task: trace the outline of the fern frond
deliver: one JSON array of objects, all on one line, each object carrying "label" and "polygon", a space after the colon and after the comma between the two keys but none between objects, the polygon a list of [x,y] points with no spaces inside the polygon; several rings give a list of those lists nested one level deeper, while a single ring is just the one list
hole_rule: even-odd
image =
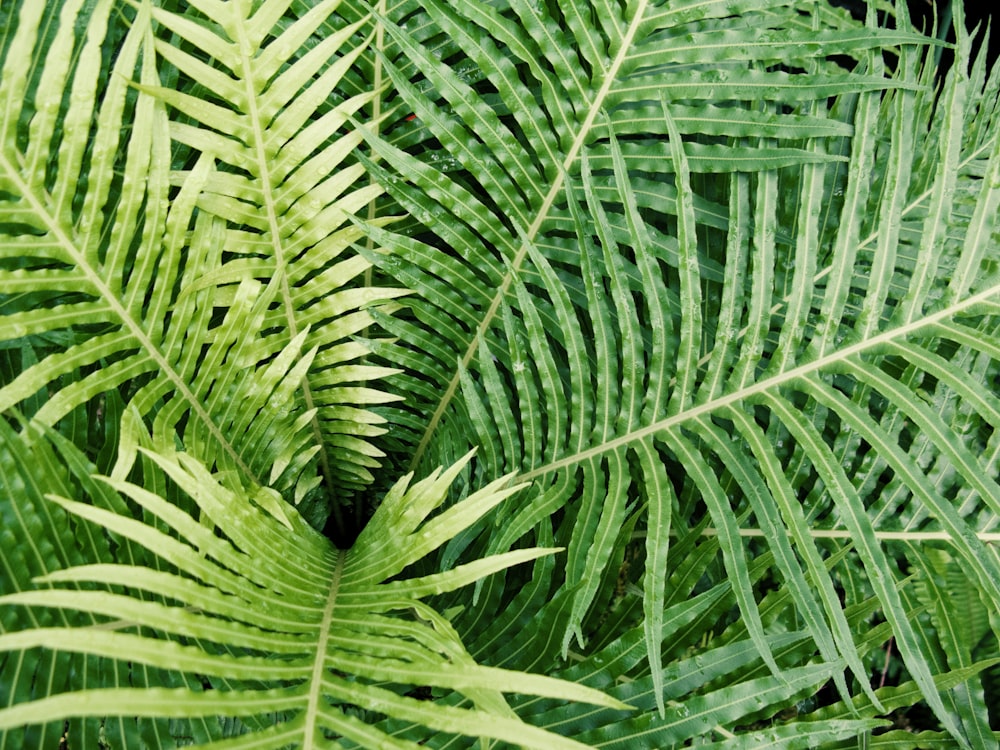
[{"label": "fern frond", "polygon": [[[210,681],[214,689],[93,687],[26,700],[0,710],[0,726],[4,729],[72,717],[105,716],[111,712],[126,717],[242,717],[245,723],[262,714],[281,711],[286,719],[277,726],[210,744],[213,748],[251,743],[258,747],[318,747],[329,732],[369,746],[416,747],[411,741],[396,740],[368,723],[376,714],[417,722],[440,733],[496,738],[532,747],[581,747],[578,743],[523,724],[505,703],[502,692],[516,692],[622,708],[626,705],[587,687],[474,664],[448,620],[420,601],[429,594],[449,591],[508,567],[558,550],[526,548],[431,576],[411,577],[398,575],[522,487],[500,480],[430,520],[425,519],[444,499],[460,465],[411,485],[407,476],[390,493],[370,528],[391,528],[394,554],[386,555],[384,536],[364,535],[350,552],[337,550],[282,501],[262,507],[224,487],[200,462],[185,454],[165,455],[161,452],[147,457],[199,507],[201,522],[168,500],[136,485],[111,479],[101,481],[143,509],[163,529],[115,509],[50,495],[55,506],[145,549],[172,569],[105,563],[87,564],[49,572],[37,580],[51,588],[13,592],[1,598],[2,604],[90,613],[95,625],[81,630],[38,626],[0,635],[0,650],[14,653],[36,648],[115,659],[124,654],[133,664]],[[406,693],[420,686],[459,692],[472,706],[449,706],[419,701]]]},{"label": "fern frond", "polygon": [[[955,7],[955,65],[938,80],[936,43],[913,30],[905,4],[869,6],[864,21],[826,3],[760,0],[386,1],[264,0],[117,3],[110,0],[2,3],[0,11],[0,745],[282,747],[532,746],[997,747],[995,698],[1000,619],[1000,563],[993,548],[1000,519],[999,135],[1000,69],[989,70]],[[379,506],[350,549],[338,549],[317,531],[327,520],[344,543],[354,519]],[[890,730],[918,706],[926,722],[912,734]]]},{"label": "fern frond", "polygon": [[[0,423],[0,490],[5,498],[16,497],[18,502],[0,502],[0,596],[35,590],[34,580],[70,567],[90,562],[107,565],[115,562],[140,565],[149,562],[144,549],[121,537],[105,534],[97,527],[72,523],[63,510],[46,500],[46,494],[68,495],[84,491],[93,507],[117,513],[128,513],[122,499],[105,485],[91,479],[92,466],[64,437],[29,441],[5,422]],[[19,647],[0,656],[0,706],[7,707],[68,690],[89,690],[125,685],[155,687],[161,685],[161,673],[144,665],[133,664],[120,653],[101,658],[75,657],[59,648],[47,651]],[[101,736],[114,740],[129,732],[129,716],[100,722],[75,717],[68,719],[68,727],[54,717],[47,717],[33,726],[17,726],[0,729],[0,747],[57,747],[64,733],[82,746],[98,746]],[[0,607],[0,633],[8,634],[25,628],[96,627],[100,619],[87,614],[58,608]],[[170,736],[165,721],[149,724],[149,731]]]},{"label": "fern frond", "polygon": [[[347,220],[381,195],[381,187],[366,180],[363,167],[350,156],[362,139],[357,132],[341,133],[344,123],[380,95],[377,89],[343,99],[339,93],[341,81],[367,47],[365,18],[320,36],[338,2],[318,2],[289,25],[283,17],[287,2],[269,2],[254,10],[247,4],[196,3],[205,18],[155,9],[152,17],[175,35],[156,44],[157,53],[182,77],[208,89],[199,96],[178,85],[144,89],[171,107],[182,121],[171,125],[173,139],[218,164],[201,189],[197,207],[222,219],[226,225],[221,242],[226,261],[201,278],[194,289],[220,287],[223,293],[249,276],[274,288],[273,302],[261,325],[269,333],[261,343],[275,352],[309,328],[308,345],[317,351],[299,395],[304,410],[311,412],[312,440],[328,493],[348,492],[368,485],[379,453],[370,440],[383,432],[368,405],[393,400],[391,396],[363,384],[393,371],[356,362],[367,350],[350,339],[373,323],[363,309],[404,292],[360,284],[370,264],[349,250],[363,234]],[[336,513],[346,498],[331,500]],[[297,491],[299,498],[311,488],[301,485]],[[293,58],[288,50],[309,50]]]},{"label": "fern frond", "polygon": [[[29,407],[27,415],[42,425],[66,424],[68,418],[98,421],[109,393],[117,390],[141,416],[153,420],[157,442],[172,445],[178,428],[203,456],[249,481],[265,484],[272,466],[289,464],[309,447],[282,379],[295,376],[294,361],[304,356],[301,340],[290,339],[283,354],[252,345],[266,321],[269,289],[248,279],[224,300],[198,282],[223,263],[224,224],[196,206],[213,173],[211,161],[201,158],[177,189],[173,188],[168,113],[153,97],[130,90],[132,78],[148,88],[159,80],[151,49],[154,41],[150,8],[142,5],[127,22],[105,1],[83,11],[67,4],[58,18],[35,4],[24,4],[5,58],[1,93],[5,104],[0,168],[3,172],[2,279],[5,313],[0,320],[0,339],[22,352],[22,368],[0,387],[0,410]],[[244,401],[246,407],[269,407],[260,428],[268,427],[282,442],[248,444],[245,433],[229,430],[233,422],[253,415],[232,416],[232,405]],[[277,486],[295,486],[304,467],[298,462]],[[24,76],[23,56],[38,61],[38,75]],[[53,143],[62,144],[55,164],[40,158]],[[106,34],[124,35],[110,61]],[[41,390],[49,395],[36,409],[30,405]],[[257,383],[250,373],[258,367],[269,372]],[[95,88],[107,79],[100,99]]]}]

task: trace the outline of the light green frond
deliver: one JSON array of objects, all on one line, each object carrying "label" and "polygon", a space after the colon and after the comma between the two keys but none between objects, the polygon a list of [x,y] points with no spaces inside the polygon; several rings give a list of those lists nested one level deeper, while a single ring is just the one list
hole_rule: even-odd
[{"label": "light green frond", "polygon": [[570,747],[997,748],[1000,677],[1000,395],[1000,136],[1000,71],[970,36],[960,1],[941,20],[954,26],[954,45],[916,33],[906,3],[864,3],[864,19],[823,0],[490,0],[140,0],[12,0],[0,11],[0,748]]},{"label": "light green frond", "polygon": [[[397,549],[414,551],[405,561],[387,561],[379,544],[339,552],[288,506],[279,518],[226,488],[190,455],[149,453],[150,460],[186,493],[215,528],[197,520],[166,499],[130,483],[106,479],[108,485],[161,524],[160,528],[131,516],[118,498],[112,508],[51,495],[38,509],[47,513],[66,511],[82,520],[80,529],[99,530],[139,546],[171,566],[167,571],[122,564],[81,565],[57,571],[61,558],[30,566],[37,583],[53,587],[15,589],[0,600],[4,608],[28,607],[31,612],[70,610],[90,616],[91,627],[70,630],[57,620],[0,635],[0,648],[7,656],[43,648],[68,662],[76,655],[107,659],[126,657],[131,664],[173,676],[147,689],[79,684],[47,696],[15,693],[0,712],[0,726],[5,730],[73,717],[135,716],[144,718],[238,716],[246,723],[254,716],[280,710],[286,716],[282,733],[242,734],[243,746],[283,747],[290,741],[303,748],[323,746],[325,732],[392,743],[391,737],[370,726],[360,735],[356,718],[384,716],[417,721],[441,733],[499,738],[535,747],[581,747],[577,743],[521,723],[500,695],[512,691],[625,709],[625,704],[573,683],[475,665],[447,620],[419,601],[429,593],[447,590],[555,550],[527,550],[430,578],[401,578],[396,574],[449,539],[511,494],[502,482],[481,491],[432,520],[424,520],[444,499],[458,468],[398,490],[396,507],[415,514]],[[416,700],[406,692],[420,686],[458,692],[472,702],[468,705],[441,706]],[[169,688],[185,675],[215,689]],[[13,548],[24,551],[24,538]]]},{"label": "light green frond", "polygon": [[[310,414],[309,425],[324,484],[331,497],[367,486],[380,452],[370,441],[382,432],[374,413],[345,418],[345,410],[393,400],[389,395],[363,385],[392,371],[356,363],[366,350],[349,342],[373,323],[364,309],[404,292],[361,285],[369,264],[350,250],[362,233],[347,220],[381,195],[381,187],[368,181],[352,154],[362,139],[357,132],[345,132],[343,125],[380,95],[376,90],[344,99],[339,92],[344,77],[366,49],[371,21],[364,18],[325,34],[337,1],[317,3],[290,24],[285,24],[288,2],[266,2],[257,9],[248,4],[203,4],[200,15],[154,9],[153,18],[174,36],[156,41],[157,54],[183,80],[197,81],[211,96],[195,95],[176,85],[143,88],[177,114],[170,137],[217,165],[197,196],[198,207],[225,222],[220,243],[225,259],[193,286],[225,292],[250,276],[273,288],[270,306],[262,321],[263,345],[275,353],[308,328],[307,345],[317,350],[297,398]],[[347,496],[331,500],[336,514]],[[299,485],[299,499],[312,487]]]},{"label": "light green frond", "polygon": [[[172,445],[179,428],[190,449],[247,482],[267,483],[302,494],[310,487],[303,460],[310,438],[291,393],[301,376],[292,365],[305,354],[301,341],[289,340],[283,353],[256,344],[273,292],[248,278],[225,300],[198,282],[223,262],[224,224],[196,206],[213,177],[212,160],[201,158],[175,189],[167,112],[154,98],[130,88],[131,79],[148,88],[159,80],[151,49],[154,41],[150,8],[142,5],[126,23],[110,3],[97,3],[77,20],[66,5],[59,20],[28,3],[23,6],[3,73],[3,99],[7,104],[0,169],[4,170],[2,269],[5,307],[0,337],[32,354],[0,389],[0,409],[28,408],[27,415],[43,425],[67,424],[70,419],[100,420],[106,402],[124,392],[139,415],[152,420],[156,443]],[[33,80],[19,81],[18,46],[29,46],[42,72]],[[65,158],[54,164],[39,164],[33,153],[54,138]],[[244,423],[262,408],[268,415],[255,426],[271,432],[271,441],[253,440]],[[119,43],[115,57],[106,61],[108,36]],[[36,410],[30,400],[41,390],[49,396]],[[16,111],[16,98],[28,107],[25,116]],[[60,104],[62,89],[70,92],[67,105]],[[249,410],[234,416],[235,403]],[[72,35],[77,28],[87,30],[76,40]],[[107,78],[100,98],[95,88]]]}]

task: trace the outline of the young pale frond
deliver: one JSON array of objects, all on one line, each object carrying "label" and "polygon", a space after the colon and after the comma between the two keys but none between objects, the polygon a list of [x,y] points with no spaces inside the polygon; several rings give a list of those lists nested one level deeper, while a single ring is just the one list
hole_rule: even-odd
[{"label": "young pale frond", "polygon": [[[864,698],[866,718],[889,711],[868,684],[882,641],[867,641],[851,610],[870,600],[919,692],[947,734],[961,745],[992,746],[981,699],[944,695],[941,680],[974,662],[934,658],[946,619],[918,626],[905,577],[930,540],[909,548],[887,539],[946,540],[992,611],[1000,605],[1000,565],[985,541],[1000,514],[997,442],[1000,412],[990,389],[996,373],[998,139],[984,124],[996,116],[996,71],[977,107],[968,78],[970,39],[957,12],[958,62],[935,100],[924,50],[900,7],[893,31],[826,12],[807,21],[792,5],[712,3],[630,3],[624,16],[597,3],[562,7],[513,1],[500,4],[426,2],[427,12],[463,51],[442,60],[395,27],[387,27],[420,73],[386,69],[435,143],[417,157],[373,135],[374,171],[428,233],[406,237],[373,227],[380,267],[423,296],[409,315],[385,322],[412,350],[397,361],[411,370],[396,381],[418,413],[407,450],[414,466],[441,461],[471,443],[483,446],[473,482],[515,469],[533,486],[444,558],[500,552],[524,539],[551,537],[568,548],[565,565],[532,585],[560,595],[508,598],[486,583],[479,596],[508,612],[471,646],[489,650],[531,622],[553,636],[538,646],[542,660],[577,649],[587,658],[608,606],[621,599],[619,571],[640,584],[652,705],[668,720],[662,613],[678,582],[670,572],[692,551],[675,547],[695,534],[712,533],[716,559],[701,572],[705,582],[727,578],[743,632],[765,669],[753,686],[786,708],[830,679],[843,702]],[[751,711],[728,715],[721,694],[710,700],[718,712],[650,741],[654,747],[712,732],[731,733]],[[628,729],[581,735],[588,742],[640,743],[656,722],[647,716]],[[788,656],[775,650],[774,633],[801,632],[809,646]],[[827,568],[837,547],[823,533],[840,534],[854,546],[851,559]],[[775,587],[789,598],[785,616],[765,614],[766,593]],[[463,632],[481,632],[482,616],[471,612],[456,622]],[[756,581],[752,561],[764,553],[774,556]],[[799,36],[823,41],[787,48]],[[879,49],[894,47],[890,68]]]},{"label": "young pale frond", "polygon": [[[78,621],[38,619],[28,627],[0,635],[5,667],[18,680],[16,654],[53,653],[65,670],[78,671],[79,659],[127,659],[138,674],[149,671],[158,678],[148,686],[114,685],[99,680],[70,680],[47,696],[17,689],[0,712],[0,730],[76,718],[101,718],[106,734],[116,715],[121,747],[150,731],[145,718],[183,718],[190,721],[188,733],[216,747],[321,747],[334,734],[366,747],[416,747],[414,741],[395,739],[373,725],[380,717],[415,722],[434,732],[494,738],[536,748],[583,747],[577,743],[522,723],[501,695],[514,692],[625,709],[625,704],[575,683],[476,665],[448,620],[420,600],[428,595],[449,591],[557,549],[523,549],[429,576],[399,575],[412,563],[431,552],[519,489],[500,480],[428,521],[462,466],[411,484],[408,476],[394,487],[372,525],[391,528],[394,556],[385,552],[383,537],[364,538],[350,551],[338,550],[280,500],[266,507],[225,487],[198,461],[186,454],[165,455],[162,451],[147,458],[201,510],[201,521],[185,513],[177,503],[139,486],[114,479],[85,480],[106,502],[84,502],[52,494],[34,510],[58,518],[65,511],[81,519],[78,528],[102,542],[106,554],[87,560],[90,550],[72,555],[76,566],[57,570],[58,554],[29,568],[43,588],[16,587],[0,599],[5,610],[26,606],[31,613],[73,612]],[[147,550],[150,564],[107,563],[107,536],[126,546]],[[423,702],[411,694],[417,688],[461,695],[463,701]],[[241,717],[243,731],[229,740],[220,717]],[[30,526],[12,527],[16,550],[24,550],[32,531]],[[140,520],[127,510],[123,497],[140,509],[148,520]],[[267,717],[276,711],[284,718],[274,726]]]},{"label": "young pale frond", "polygon": [[[307,345],[317,350],[299,395],[304,409],[312,412],[310,426],[323,480],[332,496],[368,485],[380,452],[370,440],[384,431],[368,407],[394,398],[365,384],[392,371],[357,362],[368,350],[351,339],[373,323],[364,308],[402,293],[397,289],[378,289],[361,283],[370,264],[350,249],[363,234],[347,218],[372,203],[383,192],[351,155],[362,139],[357,132],[343,132],[344,124],[381,94],[376,89],[344,98],[341,82],[366,48],[372,22],[364,18],[328,32],[336,0],[314,4],[292,22],[286,16],[287,2],[194,4],[201,13],[153,10],[154,21],[172,34],[155,42],[164,65],[176,71],[172,86],[143,87],[177,114],[170,136],[195,154],[213,160],[217,167],[203,183],[195,205],[226,222],[220,242],[225,262],[203,275],[194,288],[220,288],[223,293],[250,276],[274,288],[274,297],[261,325],[268,334],[261,343],[276,352],[308,328]],[[337,513],[343,496],[331,500]]]}]

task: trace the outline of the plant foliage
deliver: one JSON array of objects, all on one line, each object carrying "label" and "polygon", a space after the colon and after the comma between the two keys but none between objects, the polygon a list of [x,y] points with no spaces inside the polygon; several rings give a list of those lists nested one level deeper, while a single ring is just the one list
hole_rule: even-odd
[{"label": "plant foliage", "polygon": [[1000,397],[1000,82],[955,5],[954,64],[943,74],[934,64],[941,45],[912,26],[905,5],[871,4],[862,20],[824,2],[793,0],[464,1],[248,0],[13,0],[0,6],[0,722],[0,747],[81,748],[490,747],[1000,747]]}]

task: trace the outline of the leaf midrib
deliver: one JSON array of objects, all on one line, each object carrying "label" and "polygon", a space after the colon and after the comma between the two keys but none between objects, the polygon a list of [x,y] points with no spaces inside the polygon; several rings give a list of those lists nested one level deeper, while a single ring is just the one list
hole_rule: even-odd
[{"label": "leaf midrib", "polygon": [[305,709],[302,739],[302,750],[309,750],[314,747],[318,721],[320,714],[320,701],[323,694],[323,677],[325,670],[327,643],[329,636],[347,553],[347,550],[339,550],[336,564],[317,639],[317,648],[309,685],[308,701]]},{"label": "leaf midrib", "polygon": [[629,432],[610,440],[556,460],[520,475],[518,480],[531,481],[558,470],[598,456],[711,413],[718,409],[729,406],[758,394],[779,389],[787,384],[885,343],[910,335],[923,328],[932,326],[1000,294],[1000,282],[958,303],[949,306],[915,321],[890,329],[872,337],[777,374],[656,421],[642,428]]},{"label": "leaf midrib", "polygon": [[415,470],[428,447],[446,410],[458,391],[461,372],[466,369],[478,350],[478,342],[492,323],[540,229],[548,217],[556,198],[562,190],[567,173],[575,162],[613,84],[628,55],[634,37],[643,19],[649,0],[640,0],[612,64],[607,68],[600,88],[591,103],[584,120],[561,165],[559,173],[553,181],[504,276],[497,291],[470,340],[415,450],[408,469]]},{"label": "leaf midrib", "polygon": [[[235,14],[240,36],[239,45],[248,116],[253,134],[253,147],[257,162],[262,196],[275,259],[275,274],[279,283],[279,290],[288,328],[288,341],[294,340],[300,331],[294,314],[295,308],[289,283],[287,254],[281,235],[278,216],[275,210],[276,204],[274,184],[265,147],[265,130],[259,108],[258,93],[254,87],[251,74],[254,64],[247,50],[252,47],[243,16]],[[328,488],[332,487],[332,472],[326,447],[307,374],[302,380],[301,386],[306,412],[314,412],[310,425],[315,443],[319,448],[318,454],[322,475]],[[334,508],[339,520],[339,507],[334,503]]]},{"label": "leaf midrib", "polygon": [[185,381],[139,323],[129,312],[97,271],[86,260],[74,241],[64,230],[61,224],[25,181],[6,153],[0,151],[0,164],[14,184],[18,192],[42,221],[48,232],[67,253],[77,267],[83,271],[85,277],[139,345],[167,378],[190,407],[192,412],[205,424],[209,432],[244,474],[256,484],[261,482],[227,439]]}]

